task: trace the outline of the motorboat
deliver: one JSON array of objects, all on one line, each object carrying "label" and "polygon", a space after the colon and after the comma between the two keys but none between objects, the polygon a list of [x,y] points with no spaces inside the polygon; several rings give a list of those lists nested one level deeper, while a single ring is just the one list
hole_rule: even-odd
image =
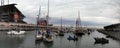
[{"label": "motorboat", "polygon": [[78,40],[78,37],[74,36],[75,37],[70,36],[66,39],[76,41]]},{"label": "motorboat", "polygon": [[96,37],[97,38],[94,38],[96,43],[108,43],[110,41],[104,38],[100,38]]},{"label": "motorboat", "polygon": [[16,35],[23,34],[25,33],[25,31],[17,31],[13,30],[6,33],[9,34]]}]

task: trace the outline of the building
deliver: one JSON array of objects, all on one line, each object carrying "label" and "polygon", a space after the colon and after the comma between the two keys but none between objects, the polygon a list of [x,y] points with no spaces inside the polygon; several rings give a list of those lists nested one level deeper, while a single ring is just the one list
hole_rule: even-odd
[{"label": "building", "polygon": [[23,23],[27,23],[22,20],[26,17],[15,7],[17,6],[14,6],[18,4],[8,4],[9,5],[4,5],[0,6],[0,22],[12,22]]},{"label": "building", "polygon": [[104,27],[105,30],[110,31],[120,31],[120,23],[115,24],[109,25]]},{"label": "building", "polygon": [[47,22],[45,18],[40,18],[39,22],[38,20],[38,25],[45,26],[47,25]]}]

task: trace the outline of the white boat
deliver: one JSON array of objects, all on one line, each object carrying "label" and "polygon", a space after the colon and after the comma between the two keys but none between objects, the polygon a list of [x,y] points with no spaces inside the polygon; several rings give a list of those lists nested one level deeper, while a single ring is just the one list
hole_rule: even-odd
[{"label": "white boat", "polygon": [[11,34],[15,35],[24,34],[26,32],[24,31],[16,31],[12,30],[12,31],[7,32],[7,34]]},{"label": "white boat", "polygon": [[40,5],[38,17],[37,20],[36,24],[37,22],[36,26],[37,24],[36,31],[36,36],[35,37],[36,41],[44,40],[43,39],[43,33],[44,33],[42,29],[41,31],[38,25],[40,24],[38,24],[39,22],[40,12],[41,14],[40,10],[41,12],[41,7]]},{"label": "white boat", "polygon": [[53,36],[51,35],[49,36],[44,38],[44,41],[47,42],[53,42]]},{"label": "white boat", "polygon": [[43,37],[43,40],[46,42],[53,42],[53,37],[49,29],[47,29],[46,33]]},{"label": "white boat", "polygon": [[58,30],[53,33],[57,36],[59,35],[59,31]]},{"label": "white boat", "polygon": [[49,28],[48,29],[49,19],[49,0],[48,1],[48,12],[46,18],[47,23],[46,26],[47,24],[46,29],[46,33],[43,38],[44,41],[47,42],[53,42],[53,37]]},{"label": "white boat", "polygon": [[37,33],[35,37],[36,37],[36,42],[38,40],[42,40],[43,38],[42,32],[41,31],[37,31]]},{"label": "white boat", "polygon": [[[14,21],[15,21],[15,23],[17,23],[18,25],[17,26],[12,26],[12,30],[9,30],[9,32],[7,32],[7,34],[19,35],[19,34],[24,34],[25,33],[25,31],[21,31],[21,28],[19,27],[19,23],[17,22],[19,18],[19,16],[17,12],[14,13]],[[11,28],[11,27],[9,29]],[[10,25],[9,25],[10,26]]]}]

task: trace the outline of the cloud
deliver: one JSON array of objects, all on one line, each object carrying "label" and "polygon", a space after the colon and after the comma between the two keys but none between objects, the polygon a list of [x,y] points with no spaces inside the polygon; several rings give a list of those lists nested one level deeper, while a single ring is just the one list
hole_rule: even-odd
[{"label": "cloud", "polygon": [[[82,20],[84,21],[81,21],[81,25],[84,26],[101,26],[108,25],[106,23],[98,22],[86,21]],[[65,25],[70,25],[75,26],[76,24],[76,20],[64,19],[62,19],[62,24]],[[51,18],[51,22],[50,20],[51,23],[60,25],[61,23],[61,18],[58,18],[55,17]]]},{"label": "cloud", "polygon": [[[53,21],[50,23],[58,23],[56,24],[60,23],[58,21],[60,20],[57,20],[57,21],[53,19],[55,18],[59,18],[58,19],[62,16],[64,20],[63,20],[65,24],[71,24],[69,23],[76,21],[74,20],[78,17],[77,15],[78,10],[80,10],[80,14],[81,20],[83,23],[84,24],[97,25],[95,26],[100,25],[107,25],[115,23],[118,23],[118,21],[120,17],[120,1],[118,0],[50,0],[50,17],[52,18],[54,18],[50,20]],[[49,0],[11,0],[10,3],[16,3],[19,5],[16,5],[17,7],[26,17],[24,20],[29,23],[35,23],[34,20],[35,22],[38,13],[38,9],[41,4],[42,8],[41,13],[42,15],[40,16],[45,17],[45,15],[47,12],[47,1]]]}]

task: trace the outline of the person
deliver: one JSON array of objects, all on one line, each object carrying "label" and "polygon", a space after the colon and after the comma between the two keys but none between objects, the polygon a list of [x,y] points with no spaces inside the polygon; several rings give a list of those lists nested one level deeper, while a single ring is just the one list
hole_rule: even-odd
[{"label": "person", "polygon": [[68,40],[72,40],[73,39],[69,34]]},{"label": "person", "polygon": [[39,32],[38,30],[38,34],[41,34],[40,30]]},{"label": "person", "polygon": [[75,36],[74,35],[74,40],[78,40],[79,39]]}]

